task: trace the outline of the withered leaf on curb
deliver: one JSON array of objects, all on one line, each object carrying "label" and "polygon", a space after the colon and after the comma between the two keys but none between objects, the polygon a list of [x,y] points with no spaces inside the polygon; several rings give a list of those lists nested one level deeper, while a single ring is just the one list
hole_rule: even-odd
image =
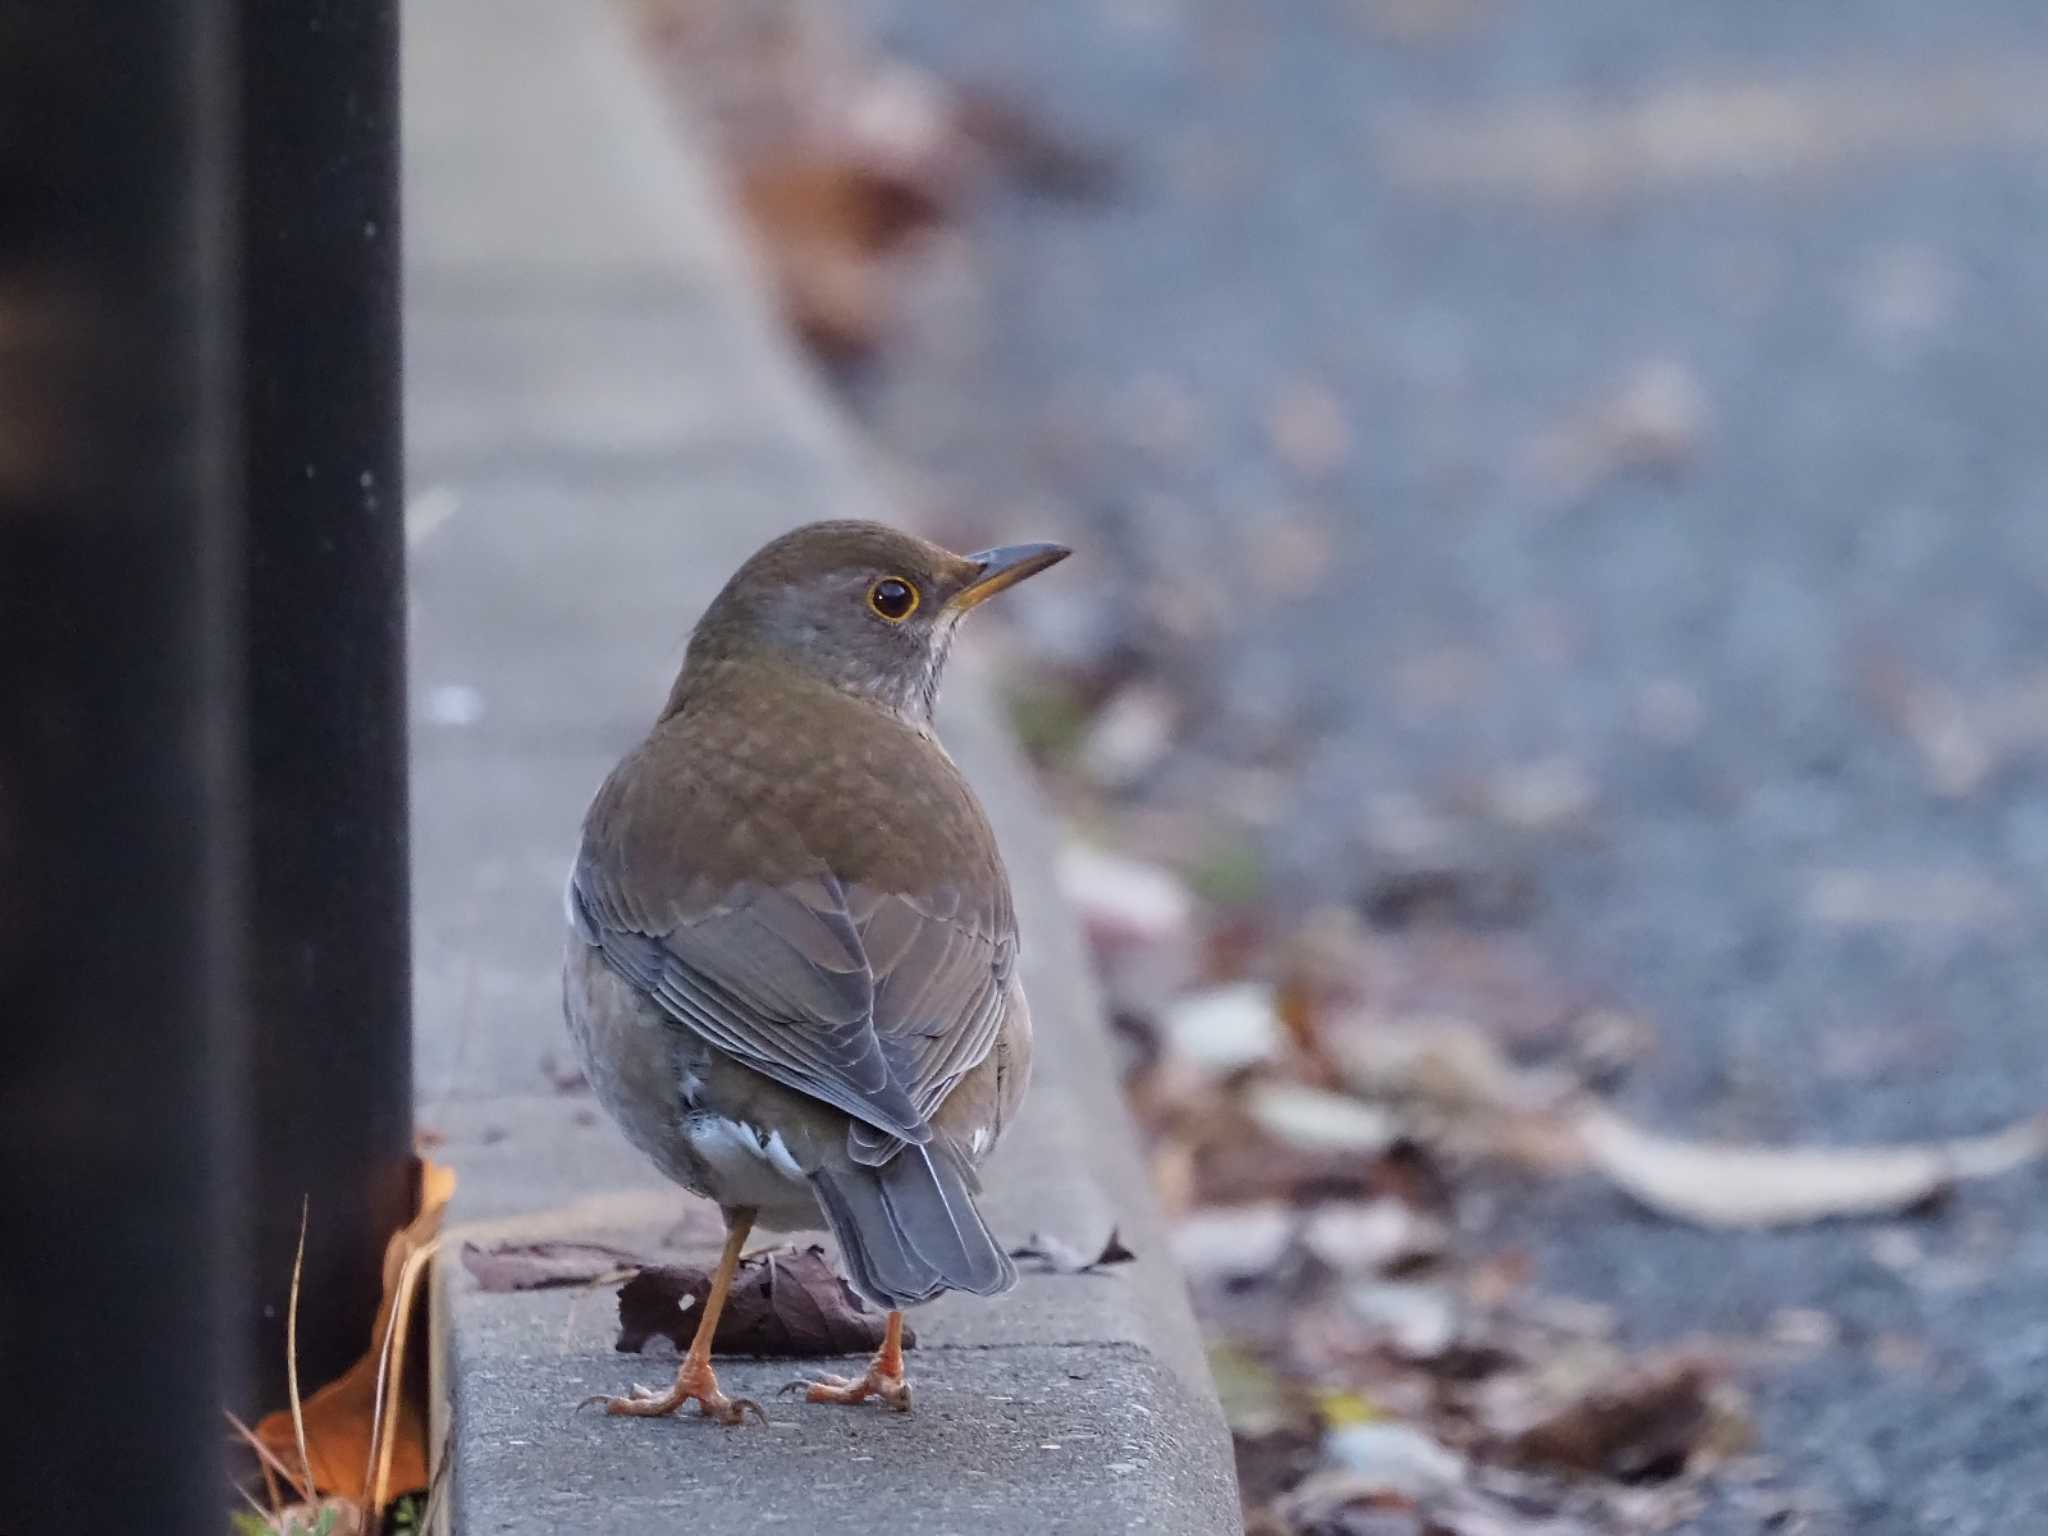
[{"label": "withered leaf on curb", "polygon": [[484,1292],[511,1292],[586,1284],[645,1268],[648,1261],[624,1250],[597,1243],[545,1240],[525,1243],[504,1243],[486,1249],[467,1242],[461,1251],[462,1262]]},{"label": "withered leaf on curb", "polygon": [[[869,1308],[828,1265],[822,1246],[788,1246],[742,1259],[712,1342],[714,1353],[797,1358],[869,1353],[880,1346],[885,1328],[884,1315]],[[620,1329],[616,1350],[637,1354],[653,1338],[666,1337],[679,1349],[687,1348],[696,1329],[700,1308],[708,1298],[712,1273],[710,1267],[687,1265],[646,1268],[622,1285],[618,1293]],[[904,1348],[915,1347],[915,1334],[907,1325],[902,1336]]]},{"label": "withered leaf on curb", "polygon": [[1106,1267],[1134,1261],[1137,1256],[1122,1243],[1118,1229],[1113,1228],[1100,1249],[1092,1259],[1068,1242],[1052,1234],[1034,1232],[1024,1243],[1008,1251],[1011,1258],[1037,1263],[1038,1272],[1064,1275],[1100,1273]]}]

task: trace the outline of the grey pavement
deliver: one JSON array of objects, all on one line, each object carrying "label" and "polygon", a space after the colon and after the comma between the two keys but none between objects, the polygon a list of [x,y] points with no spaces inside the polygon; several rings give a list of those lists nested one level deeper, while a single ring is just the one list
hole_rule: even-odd
[{"label": "grey pavement", "polygon": [[[860,0],[885,43],[953,79],[1001,89],[1118,155],[1120,196],[1099,212],[997,197],[976,218],[978,293],[868,381],[870,419],[950,490],[988,487],[1063,516],[1101,585],[1062,614],[1139,611],[1119,594],[1158,589],[1209,624],[1151,646],[1197,723],[1133,800],[1165,808],[1251,801],[1231,785],[1281,782],[1258,836],[1279,890],[1302,900],[1358,897],[1404,854],[1380,834],[1383,810],[1408,806],[1452,827],[1477,883],[1526,887],[1530,910],[1504,914],[1591,991],[1653,1020],[1659,1046],[1626,1088],[1635,1112],[1690,1134],[1853,1141],[1982,1131],[2048,1103],[2048,733],[2040,691],[2048,634],[2048,10],[2027,0],[1670,6],[1598,0],[1518,4],[1062,0],[996,9],[924,0]],[[1777,1235],[1700,1234],[1628,1214],[1609,1193],[1580,1185],[1503,1191],[1496,1237],[1532,1245],[1546,1286],[1612,1303],[1635,1338],[1764,1333],[1780,1307],[1820,1308],[1840,1324],[1840,1345],[1757,1381],[1762,1448],[1826,1497],[1836,1529],[1895,1536],[2048,1529],[2048,1188],[2037,1171],[1973,1189],[1928,1220]],[[1678,444],[1674,471],[1570,479],[1574,429],[1645,377],[1648,409]],[[1281,601],[1250,576],[1280,534],[1327,548],[1322,581]],[[1272,427],[1288,401],[1323,397],[1349,444],[1319,466]],[[1531,769],[1557,814],[1518,827],[1493,790]],[[1730,1511],[1700,1529],[1750,1529]]]},{"label": "grey pavement", "polygon": [[[411,436],[416,964],[421,1117],[460,1176],[449,1241],[583,1234],[654,1252],[687,1209],[580,1095],[556,1092],[544,1063],[566,1057],[559,1007],[560,890],[582,809],[608,767],[643,731],[666,688],[692,618],[736,563],[773,532],[815,516],[882,515],[892,506],[767,313],[704,167],[641,75],[617,8],[555,0],[420,0],[406,9],[408,414]],[[570,1413],[579,1397],[661,1377],[671,1365],[614,1354],[608,1294],[481,1294],[458,1264],[443,1265],[436,1310],[438,1416],[451,1436],[456,1531],[831,1529],[838,1532],[1237,1530],[1228,1440],[1125,1120],[1078,941],[1049,883],[1048,832],[977,677],[971,638],[954,669],[941,732],[983,792],[1016,871],[1027,983],[1043,1035],[1031,1105],[992,1172],[989,1215],[1005,1235],[1045,1229],[1085,1243],[1119,1223],[1142,1260],[1110,1277],[1029,1279],[999,1303],[945,1301],[916,1315],[915,1417],[770,1402],[774,1426],[728,1430],[691,1418],[629,1423]],[[759,1394],[802,1363],[734,1363],[728,1382]],[[673,1256],[701,1255],[709,1228],[701,1207]]]}]

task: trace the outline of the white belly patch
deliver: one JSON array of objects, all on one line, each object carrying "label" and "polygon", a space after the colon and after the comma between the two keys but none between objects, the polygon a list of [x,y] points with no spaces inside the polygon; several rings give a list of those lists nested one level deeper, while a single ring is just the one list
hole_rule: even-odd
[{"label": "white belly patch", "polygon": [[778,1207],[789,1203],[793,1194],[809,1198],[806,1176],[777,1131],[763,1139],[750,1124],[699,1112],[687,1116],[683,1128],[692,1150],[712,1174],[716,1185],[710,1192],[721,1204]]}]

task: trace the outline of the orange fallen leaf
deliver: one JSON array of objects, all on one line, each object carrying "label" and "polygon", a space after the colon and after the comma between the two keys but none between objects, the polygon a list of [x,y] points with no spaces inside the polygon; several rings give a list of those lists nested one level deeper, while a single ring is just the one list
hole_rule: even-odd
[{"label": "orange fallen leaf", "polygon": [[[381,1298],[366,1353],[343,1374],[314,1393],[302,1406],[307,1460],[317,1492],[360,1498],[380,1514],[388,1494],[426,1488],[430,1477],[427,1429],[422,1408],[399,1389],[407,1322],[420,1277],[435,1247],[444,1212],[456,1183],[453,1169],[419,1159],[419,1209],[412,1221],[390,1238],[384,1255]],[[292,1412],[285,1408],[265,1416],[256,1427],[256,1437],[286,1465],[297,1465],[298,1451]]]}]

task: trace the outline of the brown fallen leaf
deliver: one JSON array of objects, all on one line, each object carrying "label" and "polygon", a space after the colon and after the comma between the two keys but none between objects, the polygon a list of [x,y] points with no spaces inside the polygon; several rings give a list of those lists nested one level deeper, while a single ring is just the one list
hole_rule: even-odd
[{"label": "brown fallen leaf", "polygon": [[[809,1358],[871,1352],[882,1343],[886,1319],[870,1309],[827,1264],[822,1246],[786,1247],[750,1255],[741,1261],[712,1342],[714,1352],[767,1357]],[[651,1338],[666,1337],[680,1350],[688,1347],[697,1326],[697,1311],[710,1295],[711,1270],[700,1266],[665,1266],[640,1270],[618,1292],[620,1329],[616,1350],[640,1353]],[[903,1347],[914,1347],[915,1333],[906,1326]]]},{"label": "brown fallen leaf", "polygon": [[1705,1226],[1726,1228],[1804,1224],[1835,1217],[1876,1215],[1908,1210],[1938,1198],[1959,1182],[2013,1171],[2048,1155],[2048,1112],[1985,1136],[1930,1143],[1850,1147],[1774,1147],[1683,1141],[1647,1132],[1601,1105],[1588,1104],[1575,1111],[1570,1124],[1593,1167],[1643,1206],[1664,1215]]},{"label": "brown fallen leaf", "polygon": [[[424,1405],[400,1389],[412,1305],[456,1182],[454,1170],[422,1158],[418,1160],[419,1206],[414,1219],[389,1239],[383,1261],[383,1293],[365,1354],[341,1376],[319,1389],[301,1405],[306,1458],[317,1493],[359,1498],[380,1516],[387,1495],[426,1489],[429,1481],[429,1451]],[[283,1408],[264,1417],[255,1427],[256,1438],[283,1463],[297,1467],[300,1454],[292,1412]]]},{"label": "brown fallen leaf", "polygon": [[985,91],[966,90],[864,41],[822,7],[761,7],[746,0],[637,0],[651,54],[708,134],[790,326],[823,363],[844,367],[861,362],[888,340],[897,319],[899,279],[914,273],[919,236],[956,220],[967,199],[999,176],[1035,194],[1092,201],[1112,191],[1114,167],[1106,156],[1057,132],[1025,105]]},{"label": "brown fallen leaf", "polygon": [[1205,1123],[1187,1129],[1193,1202],[1203,1205],[1233,1205],[1279,1198],[1303,1205],[1325,1201],[1392,1197],[1424,1209],[1439,1209],[1448,1195],[1444,1176],[1428,1149],[1404,1137],[1376,1155],[1363,1155],[1355,1150],[1301,1147],[1270,1134],[1233,1102],[1220,1106]]},{"label": "brown fallen leaf", "polygon": [[1722,1376],[1712,1364],[1698,1357],[1683,1356],[1628,1369],[1599,1383],[1513,1437],[1507,1449],[1511,1458],[1524,1464],[1552,1466],[1627,1482],[1659,1480],[1677,1475],[1704,1449],[1727,1450],[1740,1433],[1725,1422],[1715,1393]]},{"label": "brown fallen leaf", "polygon": [[461,1254],[463,1264],[485,1292],[512,1292],[591,1283],[647,1267],[647,1261],[626,1251],[603,1244],[568,1241],[541,1241],[525,1243],[504,1243],[488,1248],[465,1242]]},{"label": "brown fallen leaf", "polygon": [[808,156],[746,165],[736,177],[739,204],[774,277],[787,318],[799,337],[825,361],[846,363],[868,356],[881,344],[894,316],[889,274],[882,260],[913,232],[938,221],[942,213],[935,192],[886,169],[821,149]]},{"label": "brown fallen leaf", "polygon": [[1134,1261],[1137,1255],[1124,1245],[1116,1228],[1112,1229],[1102,1247],[1092,1258],[1058,1236],[1035,1231],[1025,1243],[1009,1250],[1009,1257],[1036,1263],[1040,1272],[1065,1275],[1100,1273],[1106,1267]]}]

